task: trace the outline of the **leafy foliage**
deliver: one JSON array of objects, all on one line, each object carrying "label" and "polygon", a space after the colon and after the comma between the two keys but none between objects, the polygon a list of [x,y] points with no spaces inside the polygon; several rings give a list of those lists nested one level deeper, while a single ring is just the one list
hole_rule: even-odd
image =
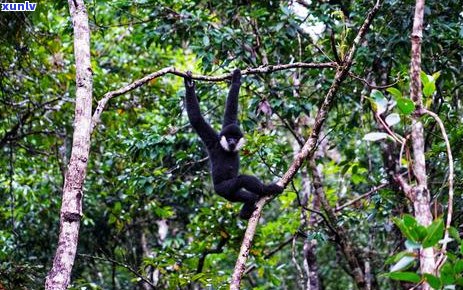
[{"label": "leafy foliage", "polygon": [[[181,100],[184,94],[182,80],[174,75],[166,75],[110,101],[92,138],[92,147],[85,187],[84,208],[77,259],[74,268],[72,289],[131,289],[144,287],[141,277],[154,281],[159,289],[185,289],[192,286],[204,289],[227,289],[246,223],[236,218],[240,208],[213,193],[204,148],[189,126]],[[336,209],[383,183],[388,185],[336,211],[336,225],[344,227],[352,244],[368,257],[374,282],[379,289],[398,289],[400,281],[415,283],[426,281],[435,289],[463,284],[463,245],[458,227],[451,228],[446,261],[436,276],[418,273],[416,250],[422,247],[442,248],[444,220],[437,217],[432,225],[424,227],[413,218],[404,196],[389,175],[391,160],[400,160],[396,167],[404,173],[411,161],[409,143],[400,157],[400,146],[378,126],[375,115],[379,115],[398,137],[406,138],[410,132],[410,116],[416,108],[408,98],[409,40],[411,6],[409,1],[385,1],[356,57],[351,73],[374,84],[393,87],[373,89],[353,77],[343,83],[327,122],[316,154],[328,203]],[[0,289],[40,289],[51,262],[57,239],[61,189],[72,142],[75,85],[72,30],[66,1],[41,1],[33,13],[0,13],[0,22],[6,33],[0,40],[0,202]],[[169,66],[204,74],[217,75],[234,69],[295,62],[326,62],[336,59],[330,38],[332,32],[339,59],[344,56],[371,3],[367,1],[350,1],[348,6],[328,1],[310,1],[308,9],[281,1],[91,1],[87,3],[92,31],[92,69],[94,73],[94,105],[106,92],[117,89],[156,70]],[[243,78],[239,117],[248,141],[242,153],[243,173],[255,174],[270,182],[283,175],[299,147],[294,136],[310,137],[314,118],[335,74],[335,70],[295,69],[266,74],[248,75]],[[327,224],[325,213],[307,212],[302,206],[305,191],[311,192],[310,176],[300,173],[286,191],[267,206],[251,251],[248,272],[243,289],[297,289],[304,275],[304,242],[313,242],[323,289],[345,289],[355,287],[348,265],[342,256],[337,239]],[[461,97],[462,25],[460,1],[447,0],[427,3],[423,48],[423,92],[426,108],[438,113],[445,122],[456,163],[456,196],[461,195],[462,117]],[[434,121],[424,117],[429,188],[439,216],[446,212],[448,167],[444,144]],[[198,82],[198,93],[203,111],[213,124],[220,124],[227,84]],[[461,224],[461,199],[456,200],[454,225]],[[304,207],[312,209],[313,193]],[[390,274],[385,262],[394,270]]]}]

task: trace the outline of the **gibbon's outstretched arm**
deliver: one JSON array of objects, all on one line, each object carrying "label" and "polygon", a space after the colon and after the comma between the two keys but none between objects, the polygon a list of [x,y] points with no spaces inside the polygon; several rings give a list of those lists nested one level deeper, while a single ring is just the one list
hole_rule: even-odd
[{"label": "gibbon's outstretched arm", "polygon": [[[217,133],[202,116],[200,110],[199,104],[197,98],[195,94],[195,84],[191,78],[185,78],[184,80],[186,91],[186,106],[188,117],[192,126],[203,141],[207,147],[213,146],[217,143],[219,138]],[[191,76],[191,72],[187,72],[188,75]]]},{"label": "gibbon's outstretched arm", "polygon": [[226,104],[224,117],[223,124],[223,128],[231,124],[238,124],[237,118],[238,110],[238,101],[239,91],[241,83],[241,73],[239,69],[235,69],[233,73],[232,79],[232,83],[230,88]]}]

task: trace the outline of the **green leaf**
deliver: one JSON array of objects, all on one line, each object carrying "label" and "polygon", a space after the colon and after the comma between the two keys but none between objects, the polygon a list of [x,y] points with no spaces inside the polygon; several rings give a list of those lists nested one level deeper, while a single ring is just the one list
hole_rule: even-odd
[{"label": "green leaf", "polygon": [[406,240],[404,244],[406,249],[410,251],[412,251],[417,250],[421,248],[421,244],[417,243],[414,242],[410,240]]},{"label": "green leaf", "polygon": [[[401,221],[402,223],[402,227],[401,227],[397,224],[401,230],[404,235],[410,240],[415,243],[419,243],[423,240],[425,239],[428,234],[427,228],[419,224],[418,223],[414,217],[408,214],[404,214]],[[401,220],[396,218],[394,222]]]},{"label": "green leaf", "polygon": [[395,264],[391,267],[390,272],[394,272],[406,269],[409,266],[415,261],[415,257],[411,256],[404,256]]},{"label": "green leaf", "polygon": [[426,237],[428,234],[427,228],[426,227],[421,225],[417,225],[417,227],[415,229],[418,235],[419,239],[419,241],[423,241]]},{"label": "green leaf", "polygon": [[457,274],[461,273],[462,271],[463,273],[463,260],[459,260],[455,263],[454,268],[454,272]]},{"label": "green leaf", "polygon": [[461,240],[458,230],[453,227],[450,227],[449,229],[449,233],[452,238],[458,242],[461,242]]},{"label": "green leaf", "polygon": [[440,289],[442,287],[442,283],[439,278],[431,274],[425,273],[424,275],[425,279],[432,288],[436,289]]},{"label": "green leaf", "polygon": [[430,82],[425,85],[424,84],[423,92],[424,96],[428,97],[432,95],[436,90],[435,82],[433,81],[431,82]]},{"label": "green leaf", "polygon": [[210,42],[209,37],[206,35],[204,35],[202,41],[203,41],[203,45],[205,46],[209,46]]},{"label": "green leaf", "polygon": [[443,284],[445,285],[449,285],[454,283],[455,282],[455,278],[454,267],[452,267],[450,263],[447,262],[442,268],[440,272],[440,278]]},{"label": "green leaf", "polygon": [[425,85],[429,83],[430,81],[430,79],[429,79],[427,74],[425,72],[421,71],[420,74],[421,81],[423,85]]},{"label": "green leaf", "polygon": [[415,228],[418,224],[415,218],[409,214],[404,214],[403,217],[403,221],[406,226],[410,228]]},{"label": "green leaf", "polygon": [[196,281],[198,280],[206,275],[205,273],[199,273],[195,275],[191,278],[193,279],[191,280]]},{"label": "green leaf", "polygon": [[396,100],[401,98],[403,97],[401,91],[400,92],[397,88],[389,87],[391,88],[387,88],[386,91],[390,93]]},{"label": "green leaf", "polygon": [[372,104],[373,110],[379,114],[380,114],[384,113],[387,109],[388,100],[385,98],[381,91],[380,91],[373,89],[370,95],[371,99],[373,100]]},{"label": "green leaf", "polygon": [[385,264],[389,264],[396,263],[405,256],[413,256],[413,253],[408,251],[402,251],[394,255],[390,256],[386,259]]},{"label": "green leaf", "polygon": [[397,105],[401,113],[406,114],[404,115],[409,115],[415,110],[415,106],[413,102],[409,99],[405,98],[401,98],[397,100]]},{"label": "green leaf", "polygon": [[401,119],[400,120],[400,115],[396,113],[392,113],[386,117],[385,122],[386,122],[388,126],[394,126],[394,125],[399,123]]},{"label": "green leaf", "polygon": [[463,278],[457,278],[455,282],[457,284],[455,285],[462,286],[463,286]]},{"label": "green leaf", "polygon": [[417,273],[411,272],[393,272],[388,274],[389,278],[394,279],[392,280],[405,281],[415,283],[419,283],[421,279],[421,278]]},{"label": "green leaf", "polygon": [[119,202],[117,202],[114,204],[114,208],[113,210],[114,214],[118,214],[120,213],[122,209],[122,205],[121,202],[117,201]]},{"label": "green leaf", "polygon": [[363,175],[356,174],[352,174],[351,179],[354,184],[357,185],[365,181],[365,176]]},{"label": "green leaf", "polygon": [[432,77],[434,81],[435,83],[439,77],[440,77],[441,73],[442,72],[438,71],[432,74]]},{"label": "green leaf", "polygon": [[424,249],[425,248],[434,246],[442,239],[444,231],[444,225],[443,220],[440,218],[434,221],[431,225],[427,227],[427,235],[423,241],[422,245]]}]

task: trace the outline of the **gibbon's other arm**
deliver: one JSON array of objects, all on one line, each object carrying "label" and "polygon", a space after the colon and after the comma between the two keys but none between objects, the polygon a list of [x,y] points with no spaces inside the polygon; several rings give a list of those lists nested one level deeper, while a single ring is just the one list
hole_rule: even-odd
[{"label": "gibbon's other arm", "polygon": [[186,72],[190,78],[185,78],[184,80],[186,92],[186,104],[187,114],[191,124],[206,146],[212,146],[217,143],[219,138],[217,133],[202,116],[200,110],[199,104],[197,98],[195,94],[195,84],[191,78],[191,72]]},{"label": "gibbon's other arm", "polygon": [[241,82],[241,73],[239,69],[235,69],[233,73],[231,86],[229,92],[226,104],[224,117],[223,124],[223,128],[231,124],[238,124],[237,118],[238,110],[238,99]]}]

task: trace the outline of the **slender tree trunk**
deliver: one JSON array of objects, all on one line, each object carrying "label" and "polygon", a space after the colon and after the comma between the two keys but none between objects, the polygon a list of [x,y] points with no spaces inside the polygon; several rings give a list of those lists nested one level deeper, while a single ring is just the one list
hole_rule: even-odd
[{"label": "slender tree trunk", "polygon": [[[303,249],[304,263],[304,267],[307,273],[306,290],[321,290],[321,285],[319,277],[319,269],[316,255],[317,241],[314,239],[305,239]],[[311,213],[308,219],[308,224],[309,230],[313,230],[316,226],[317,222],[317,219],[314,213]],[[316,195],[312,195],[312,209],[319,211],[320,209],[320,198]],[[307,180],[306,183],[309,183],[309,177],[306,172],[303,178]],[[307,220],[307,211],[304,210],[304,215]],[[302,202],[305,206],[308,202]],[[310,186],[310,184],[307,185]]]},{"label": "slender tree trunk", "polygon": [[[433,219],[430,208],[430,194],[427,185],[427,181],[425,161],[425,156],[423,124],[421,123],[419,114],[413,115],[412,132],[412,142],[414,162],[413,165],[414,174],[416,179],[416,185],[412,187],[410,196],[411,196],[417,221],[422,225],[427,226],[431,224]],[[411,34],[411,41],[412,45],[411,50],[410,95],[415,104],[418,113],[422,107],[422,94],[420,74],[421,70],[421,45],[423,25],[424,7],[424,0],[417,0],[416,2],[413,26],[413,30]],[[434,255],[434,249],[432,247],[420,250],[420,267],[421,273],[429,273],[434,274],[436,265]],[[422,289],[431,289],[427,283],[423,283]]]},{"label": "slender tree trunk", "polygon": [[76,253],[80,223],[82,212],[83,186],[88,162],[90,143],[92,108],[92,72],[90,64],[90,32],[87,13],[83,0],[68,0],[74,29],[74,51],[76,63],[76,94],[74,127],[72,151],[67,170],[64,183],[60,216],[60,229],[58,245],[52,267],[47,276],[45,286],[46,290],[65,289],[68,287]]}]

